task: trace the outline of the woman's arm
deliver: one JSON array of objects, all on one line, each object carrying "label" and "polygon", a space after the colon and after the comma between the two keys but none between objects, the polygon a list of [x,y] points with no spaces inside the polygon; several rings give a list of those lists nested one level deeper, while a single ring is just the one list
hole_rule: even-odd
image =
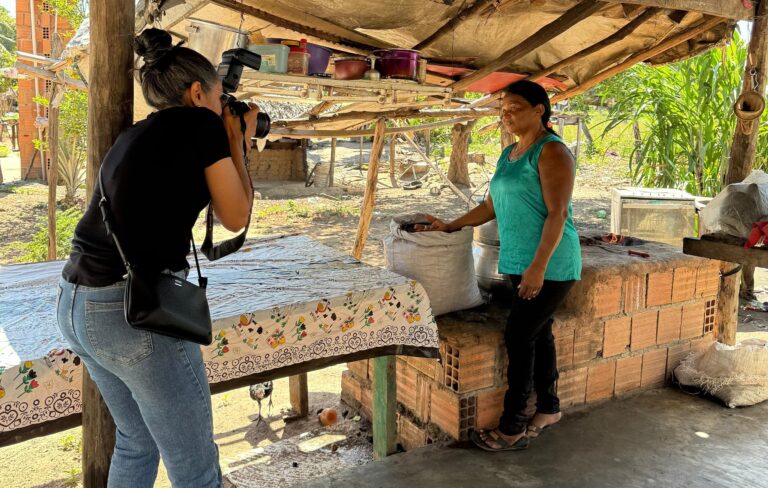
[{"label": "woman's arm", "polygon": [[554,252],[560,242],[568,215],[569,202],[572,196],[575,177],[575,163],[570,153],[564,145],[558,142],[550,142],[543,147],[538,164],[543,197],[548,211],[538,248],[533,260],[523,276],[519,293],[521,297],[530,299],[537,295],[543,285],[545,271]]},{"label": "woman's arm", "polygon": [[426,216],[430,223],[429,225],[416,225],[414,230],[421,231],[434,231],[453,232],[467,226],[479,226],[495,218],[495,213],[492,198],[489,192],[482,204],[477,206],[462,216],[448,223],[446,223],[428,214]]},{"label": "woman's arm", "polygon": [[259,108],[255,107],[245,115],[246,123],[246,131],[244,136],[240,128],[240,119],[230,114],[229,110],[225,109],[224,119],[230,146],[231,157],[223,159],[206,168],[205,173],[207,185],[211,194],[213,208],[216,215],[226,229],[235,232],[247,226],[253,201],[253,191],[250,179],[245,166],[243,151],[243,141],[245,140],[247,149],[251,148],[251,138],[255,132],[255,120]]}]

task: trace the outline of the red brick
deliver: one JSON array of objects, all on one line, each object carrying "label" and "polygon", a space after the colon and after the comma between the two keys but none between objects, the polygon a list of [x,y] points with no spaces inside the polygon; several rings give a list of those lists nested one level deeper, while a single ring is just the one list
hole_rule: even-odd
[{"label": "red brick", "polygon": [[459,396],[450,390],[443,388],[432,388],[431,396],[430,421],[455,439],[460,437],[458,420],[460,413],[459,400]]},{"label": "red brick", "polygon": [[425,446],[427,443],[427,434],[426,429],[420,428],[411,420],[404,415],[399,415],[398,422],[398,440],[401,445],[406,451],[419,448]]},{"label": "red brick", "polygon": [[671,379],[674,373],[674,369],[691,353],[691,345],[688,341],[668,348],[667,371],[666,376],[668,380]]},{"label": "red brick", "polygon": [[657,344],[666,344],[678,340],[680,337],[681,322],[682,314],[682,307],[679,306],[660,310],[658,317]]},{"label": "red brick", "polygon": [[443,360],[443,385],[457,392],[461,393],[473,391],[494,386],[498,370],[496,360],[499,349],[495,343],[484,343],[467,346],[458,346],[443,342],[441,346],[441,353]]},{"label": "red brick", "polygon": [[368,367],[369,359],[364,359],[366,360],[361,360],[347,363],[347,367],[349,371],[359,379],[369,379],[368,374]]},{"label": "red brick", "polygon": [[406,360],[408,364],[427,377],[433,380],[442,379],[442,367],[437,359],[412,357],[408,356]]},{"label": "red brick", "polygon": [[641,378],[643,355],[638,355],[624,358],[621,358],[616,361],[615,384],[615,395],[621,395],[641,388]]},{"label": "red brick", "polygon": [[575,326],[574,352],[573,359],[573,364],[576,365],[592,360],[599,357],[603,343],[603,324],[599,322],[595,324],[582,324]]},{"label": "red brick", "polygon": [[587,372],[588,368],[581,368],[579,369],[561,372],[557,384],[557,393],[560,400],[561,407],[564,408],[584,403],[586,396]]},{"label": "red brick", "polygon": [[354,377],[350,370],[346,370],[342,372],[341,385],[342,386],[341,393],[342,400],[351,406],[357,408],[360,406],[362,399],[362,386],[360,381]]},{"label": "red brick", "polygon": [[497,427],[500,418],[503,411],[503,405],[504,397],[507,387],[488,390],[478,393],[477,398],[477,412],[476,425],[478,429],[492,429]]},{"label": "red brick", "polygon": [[672,303],[690,300],[694,298],[696,289],[696,281],[697,269],[692,267],[683,267],[674,269],[672,297]]},{"label": "red brick", "polygon": [[704,302],[698,302],[684,305],[682,311],[682,319],[680,335],[680,339],[687,339],[699,337],[703,335],[705,304]]},{"label": "red brick", "polygon": [[595,317],[603,317],[618,314],[621,310],[622,286],[622,280],[621,276],[614,276],[609,278],[602,283],[595,285],[593,304],[594,313]]},{"label": "red brick", "polygon": [[610,361],[589,367],[586,392],[586,403],[609,398],[613,396],[615,380],[615,371],[616,365],[615,361]]},{"label": "red brick", "polygon": [[369,383],[363,383],[361,395],[361,409],[364,416],[369,419],[372,419],[372,406],[373,398],[372,385]]},{"label": "red brick", "polygon": [[629,345],[630,341],[631,321],[630,317],[616,318],[618,319],[607,320],[605,324],[603,350],[603,357],[608,357],[621,354],[626,350]]},{"label": "red brick", "polygon": [[553,334],[555,338],[555,342],[557,358],[557,363],[558,367],[566,367],[573,364],[573,354],[574,348],[575,330],[572,325],[563,325],[557,321],[553,327]]},{"label": "red brick", "polygon": [[637,351],[656,344],[658,311],[650,311],[637,314],[632,317],[631,343],[630,346],[632,351]]},{"label": "red brick", "polygon": [[669,304],[671,302],[673,283],[673,271],[661,272],[651,273],[648,275],[647,296],[647,306],[650,307]]},{"label": "red brick", "polygon": [[407,364],[404,360],[398,359],[396,363],[396,391],[397,401],[414,413],[418,408],[417,377],[418,372]]},{"label": "red brick", "polygon": [[630,276],[625,280],[624,303],[624,309],[625,313],[630,314],[646,307],[646,292],[647,274]]},{"label": "red brick", "polygon": [[698,269],[696,283],[696,297],[709,298],[718,294],[720,283],[720,273],[718,261],[710,260],[707,264],[702,266]]},{"label": "red brick", "polygon": [[643,361],[641,377],[641,388],[653,388],[663,386],[665,381],[666,371],[667,349],[657,349],[659,350],[649,351],[643,354]]}]

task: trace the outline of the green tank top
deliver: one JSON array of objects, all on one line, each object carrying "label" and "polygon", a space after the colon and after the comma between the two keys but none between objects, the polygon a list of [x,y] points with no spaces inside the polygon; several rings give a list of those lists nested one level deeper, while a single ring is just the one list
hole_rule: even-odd
[{"label": "green tank top", "polygon": [[[544,201],[538,168],[538,160],[544,145],[549,142],[563,142],[560,138],[553,134],[548,134],[540,139],[516,160],[510,161],[508,157],[515,144],[511,145],[504,149],[497,164],[496,171],[490,183],[490,189],[497,221],[500,239],[499,273],[521,275],[532,262],[539,245],[544,224],[548,211]],[[572,207],[569,201],[568,215],[561,240],[550,260],[545,273],[545,280],[558,281],[580,280],[581,271],[581,253],[578,235],[572,219]]]}]

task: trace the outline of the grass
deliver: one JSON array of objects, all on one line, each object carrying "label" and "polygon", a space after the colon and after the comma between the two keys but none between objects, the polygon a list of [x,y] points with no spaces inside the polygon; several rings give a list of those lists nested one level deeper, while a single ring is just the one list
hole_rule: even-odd
[{"label": "grass", "polygon": [[72,434],[68,434],[59,439],[59,448],[63,451],[67,452],[74,451],[80,452],[82,447],[82,438],[80,435]]},{"label": "grass", "polygon": [[353,202],[343,200],[334,202],[329,204],[315,205],[309,204],[305,201],[292,200],[271,204],[259,209],[255,210],[253,216],[257,221],[272,218],[285,217],[289,220],[334,217],[350,217],[358,214],[358,208]]}]

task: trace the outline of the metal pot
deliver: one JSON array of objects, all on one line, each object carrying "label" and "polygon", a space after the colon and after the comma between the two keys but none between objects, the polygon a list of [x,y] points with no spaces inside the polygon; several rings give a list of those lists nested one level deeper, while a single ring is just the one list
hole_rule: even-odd
[{"label": "metal pot", "polygon": [[386,78],[407,79],[416,80],[417,78],[420,56],[420,51],[404,49],[387,49],[383,50],[376,50],[372,53],[378,57],[375,68],[380,72],[382,77]]},{"label": "metal pot", "polygon": [[366,71],[370,69],[370,63],[368,59],[363,57],[343,57],[334,59],[334,79],[345,80],[353,80],[362,79]]},{"label": "metal pot", "polygon": [[500,240],[498,230],[497,221],[494,219],[480,226],[474,227],[474,241],[495,246],[500,246]]},{"label": "metal pot", "polygon": [[190,24],[186,29],[189,34],[186,46],[198,52],[207,58],[215,67],[221,62],[223,52],[230,49],[237,48],[246,48],[249,42],[247,33],[229,27],[206,21],[194,19],[190,19]]},{"label": "metal pot", "polygon": [[475,241],[473,244],[473,253],[475,272],[480,287],[485,290],[491,292],[506,288],[509,284],[507,277],[498,273],[499,251],[499,247]]}]

